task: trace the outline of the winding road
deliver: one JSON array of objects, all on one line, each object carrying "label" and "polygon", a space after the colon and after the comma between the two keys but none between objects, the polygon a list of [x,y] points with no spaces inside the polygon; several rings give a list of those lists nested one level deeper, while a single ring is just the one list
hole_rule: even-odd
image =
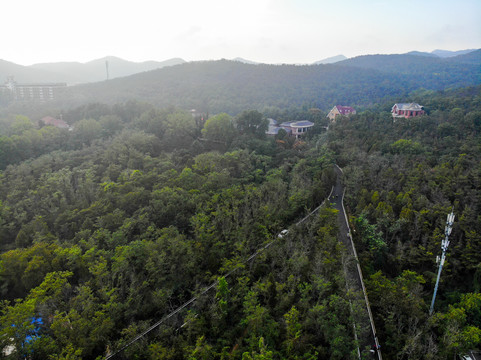
[{"label": "winding road", "polygon": [[365,328],[368,321],[371,329],[367,335],[361,331],[361,334],[356,334],[356,338],[359,338],[360,347],[364,348],[371,345],[371,350],[373,357],[382,360],[381,348],[377,336],[373,319],[367,294],[363,280],[362,272],[352,238],[343,202],[345,189],[342,183],[343,171],[339,166],[335,165],[335,169],[337,177],[335,185],[329,199],[333,206],[338,212],[339,240],[344,246],[348,255],[345,261],[345,270],[346,274],[347,288],[364,297],[366,305],[366,314],[359,319],[362,323],[359,328]]}]

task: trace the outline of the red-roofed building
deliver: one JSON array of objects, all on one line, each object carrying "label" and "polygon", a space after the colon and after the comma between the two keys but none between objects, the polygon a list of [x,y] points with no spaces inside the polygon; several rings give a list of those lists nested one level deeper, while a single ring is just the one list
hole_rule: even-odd
[{"label": "red-roofed building", "polygon": [[57,119],[53,117],[49,116],[47,116],[41,119],[41,120],[44,124],[44,125],[48,126],[48,125],[57,127],[58,128],[67,129],[71,128],[70,127],[66,122],[61,119]]},{"label": "red-roofed building", "polygon": [[349,106],[335,105],[337,106],[333,107],[327,116],[332,122],[335,122],[337,116],[341,115],[342,116],[349,116],[355,114],[356,114],[356,110],[353,108]]},{"label": "red-roofed building", "polygon": [[420,105],[416,103],[398,103],[393,106],[391,111],[393,116],[394,120],[397,118],[409,118],[424,115],[425,113],[423,106]]}]

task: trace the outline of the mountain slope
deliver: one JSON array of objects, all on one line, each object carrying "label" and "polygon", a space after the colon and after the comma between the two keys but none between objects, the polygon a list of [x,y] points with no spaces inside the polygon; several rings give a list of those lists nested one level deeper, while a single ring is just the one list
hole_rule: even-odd
[{"label": "mountain slope", "polygon": [[403,55],[369,55],[356,57],[340,62],[339,65],[350,66],[365,69],[375,69],[382,72],[392,74],[406,75],[423,87],[436,90],[448,87],[462,87],[479,84],[481,81],[481,62],[476,62],[476,52],[447,59],[424,56],[401,54]]},{"label": "mountain slope", "polygon": [[481,49],[473,51],[472,51],[468,53],[448,58],[448,59],[445,60],[449,62],[454,62],[458,63],[475,65],[479,67],[481,67]]},{"label": "mountain slope", "polygon": [[256,65],[260,63],[253,61],[239,57],[237,57],[232,60],[233,61],[237,61],[242,63]]},{"label": "mountain slope", "polygon": [[106,64],[108,61],[108,70],[110,79],[132,75],[133,74],[160,68],[184,63],[185,61],[179,58],[170,59],[162,62],[152,61],[137,63],[110,56],[85,63],[72,62],[54,63],[43,63],[30,66],[35,69],[45,70],[57,74],[63,78],[66,83],[73,84],[102,81],[107,78],[107,73]]},{"label": "mountain slope", "polygon": [[467,54],[471,52],[475,51],[475,49],[470,49],[455,51],[443,50],[437,49],[431,52],[431,53],[438,56],[442,58],[454,57],[455,56]]},{"label": "mountain slope", "polygon": [[405,54],[407,55],[411,55],[422,56],[433,57],[437,58],[438,56],[432,53],[416,51],[411,51]]},{"label": "mountain slope", "polygon": [[345,60],[348,58],[343,55],[339,55],[331,57],[330,57],[314,62],[315,65],[322,64],[329,64],[334,63]]},{"label": "mountain slope", "polygon": [[[78,100],[82,102],[97,101],[111,103],[133,99],[150,102],[158,106],[166,106],[173,105],[188,109],[194,108],[212,112],[226,112],[235,113],[247,108],[261,108],[268,106],[287,107],[293,105],[300,105],[305,102],[312,102],[315,107],[328,108],[333,102],[356,103],[363,101],[365,90],[380,96],[393,92],[398,93],[403,91],[404,86],[396,84],[393,79],[386,81],[386,76],[372,70],[362,70],[354,68],[329,65],[303,66],[285,65],[251,65],[233,61],[222,60],[216,61],[188,63],[101,83],[77,86],[69,89],[65,101]],[[406,88],[413,88],[406,84]]]},{"label": "mountain slope", "polygon": [[149,102],[158,106],[177,106],[188,109],[194,108],[212,113],[225,111],[234,114],[247,108],[261,109],[267,106],[283,108],[305,104],[327,110],[337,103],[368,106],[385,98],[403,98],[411,91],[421,88],[437,90],[449,87],[457,87],[481,84],[479,66],[445,62],[441,59],[404,55],[377,55],[346,60],[336,64],[324,65],[251,65],[229,60],[192,62],[100,83],[84,85],[69,88],[63,99],[64,103],[73,106],[88,102],[116,103],[133,99]]},{"label": "mountain slope", "polygon": [[56,73],[49,71],[46,69],[37,69],[25,66],[20,65],[7,61],[0,59],[0,81],[5,81],[7,77],[14,76],[15,81],[24,83],[47,82],[58,82],[62,81],[60,77]]}]

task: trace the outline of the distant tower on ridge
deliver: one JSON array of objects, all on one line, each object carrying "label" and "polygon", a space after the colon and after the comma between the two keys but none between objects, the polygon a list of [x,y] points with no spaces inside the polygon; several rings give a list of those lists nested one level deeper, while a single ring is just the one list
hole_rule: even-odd
[{"label": "distant tower on ridge", "polygon": [[106,80],[109,80],[109,64],[108,60],[105,61],[106,69]]}]

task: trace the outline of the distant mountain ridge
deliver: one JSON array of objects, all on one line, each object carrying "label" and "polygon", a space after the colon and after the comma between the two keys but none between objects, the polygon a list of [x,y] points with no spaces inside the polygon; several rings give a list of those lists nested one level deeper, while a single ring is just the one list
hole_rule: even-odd
[{"label": "distant mountain ridge", "polygon": [[424,56],[437,58],[439,56],[437,55],[432,53],[416,51],[411,51],[405,54],[406,55]]},{"label": "distant mountain ridge", "polygon": [[457,62],[466,64],[477,65],[481,67],[481,49],[477,50],[476,50],[453,57],[445,58],[449,62]]},{"label": "distant mountain ridge", "polygon": [[470,49],[455,51],[441,50],[437,49],[431,52],[431,53],[436,55],[442,58],[451,57],[467,54],[471,52],[476,51],[476,49]]},{"label": "distant mountain ridge", "polygon": [[[262,109],[266,107],[286,108],[306,104],[326,111],[336,104],[344,104],[356,107],[370,106],[385,100],[404,101],[410,92],[422,88],[430,91],[481,85],[481,49],[461,55],[445,58],[404,54],[390,55],[364,55],[329,64],[307,65],[291,65],[249,64],[244,62],[227,60],[186,62],[173,66],[167,66],[122,77],[112,78],[108,81],[101,81],[68,86],[59,97],[48,104],[53,107],[71,108],[90,103],[116,104],[132,100],[150,103],[159,107],[175,106],[186,109],[196,109],[210,113],[227,112],[233,115],[245,109]],[[48,82],[57,81],[50,65],[37,64],[33,68],[0,61],[0,77],[2,66],[8,70],[7,75],[19,67],[29,75],[38,75]],[[105,78],[105,62],[109,61],[109,71],[124,62],[120,59],[110,57],[88,62]],[[78,63],[62,63],[64,72],[76,67]],[[32,76],[27,80],[22,80],[17,77],[17,81],[40,81]],[[129,71],[139,71],[131,67]]]},{"label": "distant mountain ridge", "polygon": [[237,57],[232,60],[233,61],[235,61],[243,63],[248,64],[256,65],[260,63],[253,61],[245,59],[240,57]]},{"label": "distant mountain ridge", "polygon": [[58,101],[59,106],[73,107],[93,102],[112,104],[134,100],[150,103],[159,107],[175,106],[186,109],[196,109],[210,113],[227,112],[233,115],[247,108],[261,110],[265,107],[285,108],[304,104],[326,110],[339,103],[354,106],[368,106],[386,99],[405,99],[410,92],[422,88],[429,90],[475,86],[481,84],[480,50],[450,58],[444,58],[410,55],[369,55],[356,57],[331,64],[307,65],[300,66],[294,65],[247,64],[239,61],[225,60],[191,62],[97,83],[68,87],[64,97]]},{"label": "distant mountain ridge", "polygon": [[477,50],[475,49],[470,49],[455,51],[444,50],[436,49],[436,50],[429,52],[411,51],[405,54],[407,55],[411,55],[426,56],[430,57],[447,58],[455,57],[460,55],[464,55]]},{"label": "distant mountain ridge", "polygon": [[27,83],[44,82],[59,82],[61,81],[57,75],[49,71],[39,69],[35,69],[30,67],[20,65],[4,60],[0,60],[0,81],[2,82],[6,80],[10,76],[14,76],[15,80],[19,82]]},{"label": "distant mountain ridge", "polygon": [[[103,81],[107,79],[107,68],[106,64],[108,61],[108,78],[111,79],[128,76],[169,66],[179,65],[187,62],[180,58],[174,58],[163,61],[156,61],[134,62],[111,56],[101,58],[84,63],[75,62],[40,63],[28,66],[19,65],[5,60],[0,60],[0,82],[5,81],[8,76],[13,76],[16,81],[20,83],[51,82],[65,82],[68,86],[73,85]],[[477,60],[476,50],[467,49],[467,50],[452,51],[444,50],[435,50],[430,53],[416,51],[412,51],[404,55],[423,57],[427,57],[435,59],[454,59],[458,60],[460,56],[465,56],[465,63],[476,64]],[[401,56],[399,55],[366,55],[348,59],[343,55],[338,55],[320,60],[313,63],[314,65],[339,63],[353,59],[358,59],[367,56]],[[238,57],[232,60],[245,64],[258,65],[261,63]]]},{"label": "distant mountain ridge", "polygon": [[329,64],[334,63],[345,60],[348,58],[341,54],[336,56],[330,57],[314,62],[313,64],[317,65],[318,64]]},{"label": "distant mountain ridge", "polygon": [[143,72],[180,64],[185,63],[184,59],[178,58],[174,58],[159,62],[157,61],[136,62],[128,61],[117,57],[110,56],[90,61],[85,63],[74,62],[41,63],[28,66],[24,66],[5,61],[0,59],[0,81],[9,76],[13,76],[16,81],[20,83],[43,82],[65,82],[69,85],[102,81],[107,79],[107,68],[106,64],[108,61],[108,69],[109,79],[127,76]]},{"label": "distant mountain ridge", "polygon": [[452,57],[440,58],[436,56],[421,56],[416,53],[385,55],[364,55],[351,58],[337,63],[343,65],[374,69],[381,71],[411,73],[425,72],[435,66],[439,68],[444,68],[452,66],[454,64],[481,64],[481,49],[467,53]]}]

